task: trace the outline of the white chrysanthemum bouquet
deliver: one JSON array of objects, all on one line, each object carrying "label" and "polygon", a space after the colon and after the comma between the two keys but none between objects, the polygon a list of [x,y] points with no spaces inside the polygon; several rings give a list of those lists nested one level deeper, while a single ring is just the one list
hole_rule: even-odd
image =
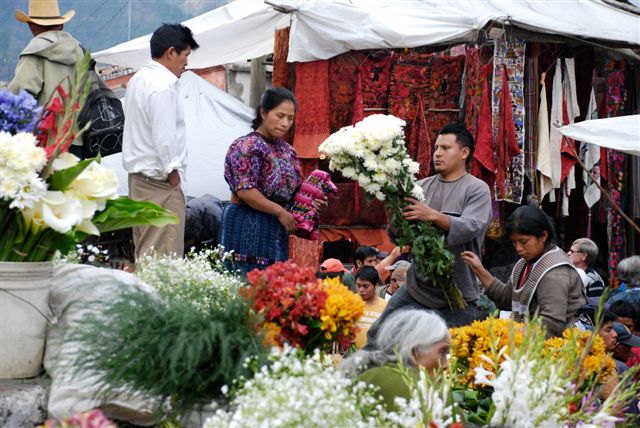
[{"label": "white chrysanthemum bouquet", "polygon": [[64,254],[73,249],[76,242],[84,240],[87,236],[144,224],[159,226],[178,222],[174,215],[149,202],[134,201],[117,195],[118,181],[114,172],[100,165],[100,159],[89,159],[82,161],[67,151],[71,143],[82,136],[75,125],[88,91],[88,54],[76,71],[69,94],[60,85],[38,120],[32,118],[41,112],[32,96],[24,92],[17,97],[6,90],[0,91],[0,235],[0,261],[34,262],[51,260],[58,250]]},{"label": "white chrysanthemum bouquet", "polygon": [[411,222],[403,218],[402,210],[408,203],[404,198],[411,197],[420,200],[424,199],[422,188],[416,184],[415,176],[419,169],[419,164],[411,159],[405,147],[404,121],[392,115],[372,115],[353,126],[345,127],[334,133],[320,145],[319,151],[330,158],[329,168],[333,171],[340,171],[343,176],[355,180],[370,195],[386,203],[390,209],[392,217],[390,221],[399,245],[411,245],[412,249],[413,262],[420,277],[430,280],[434,287],[441,287],[451,308],[462,308],[466,305],[463,298],[453,279],[454,258],[447,248],[443,232],[427,222]]}]

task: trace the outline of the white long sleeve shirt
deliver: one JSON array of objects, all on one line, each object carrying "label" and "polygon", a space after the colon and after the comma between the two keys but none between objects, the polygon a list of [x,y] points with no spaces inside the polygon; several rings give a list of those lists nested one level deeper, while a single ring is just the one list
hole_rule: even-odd
[{"label": "white long sleeve shirt", "polygon": [[171,171],[178,170],[183,181],[186,174],[187,149],[186,145],[184,115],[181,99],[178,92],[178,78],[163,65],[155,61],[150,61],[146,66],[136,73],[129,83],[126,91],[124,107],[126,120],[124,125],[122,157],[125,170],[130,173],[140,173],[152,179],[166,181]]}]

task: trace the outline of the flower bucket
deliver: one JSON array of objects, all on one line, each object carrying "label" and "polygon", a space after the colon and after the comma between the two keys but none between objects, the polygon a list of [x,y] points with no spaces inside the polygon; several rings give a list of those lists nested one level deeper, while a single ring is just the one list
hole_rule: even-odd
[{"label": "flower bucket", "polygon": [[47,325],[52,316],[48,303],[53,267],[53,262],[0,262],[0,378],[27,378],[37,376],[41,371]]}]

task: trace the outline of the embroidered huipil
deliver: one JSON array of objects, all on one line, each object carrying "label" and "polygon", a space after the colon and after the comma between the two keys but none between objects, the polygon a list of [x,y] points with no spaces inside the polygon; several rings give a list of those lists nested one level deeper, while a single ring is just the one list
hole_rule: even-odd
[{"label": "embroidered huipil", "polygon": [[225,161],[225,170],[224,175],[232,193],[236,193],[238,190],[257,189],[268,199],[281,205],[287,207],[296,190],[301,184],[301,178],[300,167],[295,150],[283,139],[268,140],[257,132],[253,132],[234,141],[228,150]]}]

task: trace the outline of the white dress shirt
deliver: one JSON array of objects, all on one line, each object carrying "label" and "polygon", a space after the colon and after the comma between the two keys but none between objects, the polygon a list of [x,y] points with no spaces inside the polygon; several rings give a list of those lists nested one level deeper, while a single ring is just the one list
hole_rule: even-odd
[{"label": "white dress shirt", "polygon": [[150,61],[147,65],[135,74],[127,86],[124,105],[125,119],[122,154],[124,169],[129,173],[140,173],[152,179],[166,181],[171,170],[179,170],[181,182],[185,179],[187,155],[184,116],[182,102],[178,92],[178,78],[163,65],[155,61]]}]

